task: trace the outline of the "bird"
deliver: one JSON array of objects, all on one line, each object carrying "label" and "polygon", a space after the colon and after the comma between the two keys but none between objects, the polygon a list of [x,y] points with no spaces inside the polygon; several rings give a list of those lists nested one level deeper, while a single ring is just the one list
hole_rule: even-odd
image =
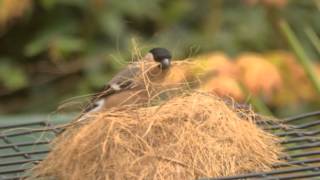
[{"label": "bird", "polygon": [[158,47],[152,49],[139,61],[135,61],[130,64],[125,68],[116,74],[104,87],[100,92],[94,95],[91,99],[89,103],[84,109],[78,118],[76,118],[76,121],[81,121],[87,118],[89,114],[113,107],[121,105],[125,105],[138,103],[145,102],[149,99],[147,90],[145,86],[144,77],[144,70],[148,71],[146,74],[149,78],[156,79],[163,78],[170,67],[171,63],[172,56],[170,51],[165,48]]}]

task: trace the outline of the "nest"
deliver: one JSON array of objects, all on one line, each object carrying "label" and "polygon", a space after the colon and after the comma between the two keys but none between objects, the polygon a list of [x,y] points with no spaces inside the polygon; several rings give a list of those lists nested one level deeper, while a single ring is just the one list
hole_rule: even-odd
[{"label": "nest", "polygon": [[62,134],[55,139],[52,150],[44,161],[34,168],[32,178],[39,177],[51,177],[62,180],[103,179],[194,179],[204,177],[213,177],[242,174],[242,173],[271,170],[273,163],[278,163],[282,150],[277,137],[263,130],[256,125],[253,113],[249,111],[243,111],[226,104],[223,100],[211,94],[195,92],[180,95],[154,106],[137,106],[131,105],[114,108],[94,114],[86,121],[73,124]]}]

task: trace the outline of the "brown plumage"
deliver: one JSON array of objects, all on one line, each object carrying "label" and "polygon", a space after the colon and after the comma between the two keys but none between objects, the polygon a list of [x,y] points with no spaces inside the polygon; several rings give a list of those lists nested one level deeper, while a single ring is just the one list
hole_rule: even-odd
[{"label": "brown plumage", "polygon": [[107,83],[102,91],[93,96],[90,102],[86,107],[77,120],[82,120],[86,118],[89,113],[94,112],[101,111],[101,110],[122,105],[134,104],[146,102],[150,99],[153,93],[149,93],[154,91],[149,86],[151,82],[158,81],[164,78],[170,66],[171,62],[171,53],[167,50],[163,48],[155,48],[151,50],[146,56],[140,60],[130,64],[124,69],[117,74]]}]

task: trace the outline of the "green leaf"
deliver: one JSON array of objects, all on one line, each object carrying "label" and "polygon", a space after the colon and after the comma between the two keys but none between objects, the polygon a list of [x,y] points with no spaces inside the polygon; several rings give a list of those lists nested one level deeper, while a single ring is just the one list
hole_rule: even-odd
[{"label": "green leaf", "polygon": [[123,22],[120,17],[116,14],[114,13],[110,13],[106,12],[102,14],[99,19],[99,22],[104,33],[112,37],[119,37],[122,33],[123,35],[124,27]]},{"label": "green leaf", "polygon": [[31,57],[39,54],[47,50],[48,49],[48,45],[52,37],[51,34],[47,34],[40,36],[36,38],[30,43],[25,47],[24,54],[29,57]]},{"label": "green leaf", "polygon": [[42,6],[43,7],[48,10],[53,8],[57,3],[57,0],[41,0],[39,1]]},{"label": "green leaf", "polygon": [[[71,19],[66,19],[68,18],[64,19],[60,19],[60,21],[52,22],[41,31],[25,46],[24,50],[24,54],[28,57],[32,57],[44,52],[48,50],[49,46],[51,43],[56,41],[58,37],[65,36],[72,36],[69,34],[71,34],[76,31],[77,27],[77,24]],[[79,42],[78,44],[77,42],[75,46],[79,46]]]},{"label": "green leaf", "polygon": [[7,89],[12,90],[16,90],[24,87],[27,86],[28,82],[26,74],[20,67],[11,63],[7,62],[8,60],[5,58],[0,58],[0,83],[4,85]]},{"label": "green leaf", "polygon": [[157,17],[160,13],[161,15],[161,9],[159,8],[160,0],[151,0],[153,1],[147,0],[120,0],[122,1],[116,0],[111,0],[110,3],[109,2],[111,8],[116,10],[122,14],[124,14],[128,15],[132,17],[140,18],[151,17]]},{"label": "green leaf", "polygon": [[84,49],[85,45],[83,40],[79,38],[74,37],[62,36],[63,37],[59,37],[55,43],[56,48],[62,53],[70,53],[82,51]]},{"label": "green leaf", "polygon": [[51,10],[52,9],[57,5],[59,5],[57,4],[64,6],[62,5],[75,6],[73,7],[87,8],[88,6],[88,1],[86,0],[40,0],[40,4],[47,10]]}]

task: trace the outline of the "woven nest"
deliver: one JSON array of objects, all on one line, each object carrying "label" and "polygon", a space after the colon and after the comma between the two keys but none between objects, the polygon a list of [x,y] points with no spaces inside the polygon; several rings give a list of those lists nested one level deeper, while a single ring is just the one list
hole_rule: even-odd
[{"label": "woven nest", "polygon": [[278,157],[283,153],[278,138],[258,127],[255,122],[254,115],[251,111],[242,112],[212,94],[193,92],[177,96],[158,105],[144,107],[131,105],[122,107],[114,108],[92,115],[89,120],[75,124],[67,128],[65,132],[55,139],[52,150],[46,159],[33,169],[33,177],[52,177],[63,180],[106,179],[192,179],[204,177],[214,177],[240,174],[250,172],[271,170],[272,164],[280,162]]}]

